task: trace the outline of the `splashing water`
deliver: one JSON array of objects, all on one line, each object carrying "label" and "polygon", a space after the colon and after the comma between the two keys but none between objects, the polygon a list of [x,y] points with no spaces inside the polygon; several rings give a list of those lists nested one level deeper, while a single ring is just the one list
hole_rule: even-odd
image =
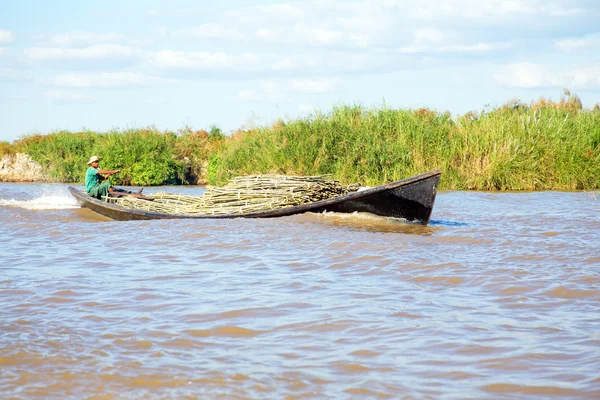
[{"label": "splashing water", "polygon": [[0,194],[0,206],[6,206],[34,210],[41,210],[64,209],[78,208],[79,206],[74,198],[67,192],[63,190],[55,190],[55,188],[45,187],[41,187],[38,195],[36,192],[36,197],[32,199],[20,199],[19,196],[8,198],[4,198]]}]

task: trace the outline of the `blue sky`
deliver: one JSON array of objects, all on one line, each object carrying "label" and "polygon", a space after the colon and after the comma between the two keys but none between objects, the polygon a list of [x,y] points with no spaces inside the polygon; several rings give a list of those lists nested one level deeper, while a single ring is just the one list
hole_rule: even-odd
[{"label": "blue sky", "polygon": [[33,133],[88,129],[99,131],[155,126],[159,129],[208,129],[214,123],[226,132],[243,127],[270,124],[273,120],[303,117],[317,110],[326,112],[338,104],[361,104],[368,107],[425,108],[457,114],[498,106],[516,98],[527,103],[542,96],[558,100],[566,87],[581,98],[586,109],[600,101],[600,0],[365,0],[253,1],[249,0],[210,2],[175,0],[114,1],[22,0],[0,2],[0,140],[11,141]]}]

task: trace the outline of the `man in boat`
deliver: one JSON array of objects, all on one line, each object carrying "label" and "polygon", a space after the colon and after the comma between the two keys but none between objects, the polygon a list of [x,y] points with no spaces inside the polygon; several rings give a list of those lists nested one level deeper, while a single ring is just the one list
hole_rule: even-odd
[{"label": "man in boat", "polygon": [[112,193],[112,185],[108,179],[110,176],[119,172],[119,170],[100,170],[99,167],[100,158],[96,156],[92,156],[87,163],[89,167],[86,172],[85,181],[86,192],[92,196],[98,199],[106,198],[111,191]]},{"label": "man in boat", "polygon": [[86,172],[85,182],[86,192],[91,196],[101,200],[104,198],[106,200],[109,195],[112,197],[131,196],[141,198],[146,198],[141,193],[142,189],[136,193],[113,187],[109,180],[110,176],[121,171],[119,170],[100,170],[99,167],[100,158],[96,156],[91,156],[87,164],[89,167]]}]

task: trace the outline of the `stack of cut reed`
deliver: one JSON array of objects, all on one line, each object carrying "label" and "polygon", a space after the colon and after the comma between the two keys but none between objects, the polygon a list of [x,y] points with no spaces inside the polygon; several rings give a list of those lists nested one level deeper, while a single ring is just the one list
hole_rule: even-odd
[{"label": "stack of cut reed", "polygon": [[117,200],[118,204],[128,207],[147,211],[173,214],[208,215],[245,214],[273,210],[291,206],[295,206],[344,195],[359,189],[361,184],[343,185],[327,176],[311,176],[258,175],[238,177],[233,179],[226,185],[222,187],[208,187],[205,194],[201,196],[194,196],[160,192],[149,196],[155,201],[149,201],[128,197],[124,197]]}]

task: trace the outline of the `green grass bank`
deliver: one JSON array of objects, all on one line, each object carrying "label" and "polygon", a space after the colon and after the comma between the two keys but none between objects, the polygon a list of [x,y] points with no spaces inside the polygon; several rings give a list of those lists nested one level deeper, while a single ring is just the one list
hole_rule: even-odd
[{"label": "green grass bank", "polygon": [[152,128],[147,128],[101,133],[91,131],[77,132],[60,131],[44,135],[39,134],[27,136],[12,143],[0,142],[0,154],[27,153],[46,170],[51,179],[62,182],[83,182],[88,159],[92,154],[102,157],[101,169],[120,169],[120,173],[111,177],[111,183],[119,185],[128,185],[151,186],[156,185],[204,183],[206,165],[210,155],[219,151],[221,144],[226,138],[217,127],[210,131],[185,129],[176,132],[162,131]]},{"label": "green grass bank", "polygon": [[357,182],[372,186],[400,179],[434,169],[442,170],[441,190],[594,190],[600,188],[600,111],[597,106],[591,110],[583,109],[578,97],[566,92],[558,102],[543,99],[526,105],[513,101],[501,107],[453,117],[448,113],[440,113],[425,109],[412,110],[355,106],[339,106],[326,113],[318,113],[305,118],[278,122],[268,126],[239,130],[226,136],[215,126],[209,131],[184,129],[176,132],[162,132],[152,128],[101,133],[93,132],[57,132],[45,135],[30,135],[12,143],[0,142],[0,153],[25,152],[38,162],[57,180],[69,182],[82,182],[88,157],[94,154],[104,158],[101,168],[122,170],[112,178],[114,184],[129,185],[148,185],[201,183],[222,184],[233,176],[262,173],[275,173],[293,175],[311,175],[330,174],[343,183]]}]

